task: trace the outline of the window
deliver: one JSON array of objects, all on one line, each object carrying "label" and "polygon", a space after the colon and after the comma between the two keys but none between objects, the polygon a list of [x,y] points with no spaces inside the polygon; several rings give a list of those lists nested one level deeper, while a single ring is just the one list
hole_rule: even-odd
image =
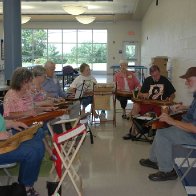
[{"label": "window", "polygon": [[70,65],[74,67],[78,67],[84,62],[90,65],[92,70],[97,71],[106,71],[107,67],[107,30],[86,30],[68,29],[70,30],[62,29],[22,29],[22,58],[23,66],[31,66],[37,64],[42,64],[48,60],[52,60],[57,64],[56,69],[61,72],[63,65]]}]

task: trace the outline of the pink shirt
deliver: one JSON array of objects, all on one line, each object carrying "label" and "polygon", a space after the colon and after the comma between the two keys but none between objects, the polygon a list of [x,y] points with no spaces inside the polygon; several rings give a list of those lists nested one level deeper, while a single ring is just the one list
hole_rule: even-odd
[{"label": "pink shirt", "polygon": [[9,89],[4,98],[4,104],[3,102],[4,110],[4,116],[6,117],[10,115],[10,113],[15,112],[25,112],[33,109],[34,107],[32,94],[31,96],[30,92],[24,95],[22,96],[24,97],[19,97],[15,90],[11,89]]},{"label": "pink shirt", "polygon": [[34,103],[35,102],[38,102],[43,101],[47,99],[47,92],[43,89],[36,89],[36,88],[33,84],[31,94],[33,98]]},{"label": "pink shirt", "polygon": [[124,74],[120,71],[118,72],[114,75],[114,81],[116,82],[117,86],[117,90],[121,91],[125,91],[126,90],[125,87],[125,79],[127,80],[128,86],[130,91],[131,91],[138,87],[140,90],[141,86],[138,80],[134,74],[133,72],[129,71],[128,70],[126,76],[124,76]]}]

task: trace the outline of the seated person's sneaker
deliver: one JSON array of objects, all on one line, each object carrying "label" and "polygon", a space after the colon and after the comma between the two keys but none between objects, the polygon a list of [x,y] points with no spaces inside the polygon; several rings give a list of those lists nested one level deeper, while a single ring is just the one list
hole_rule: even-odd
[{"label": "seated person's sneaker", "polygon": [[156,173],[152,174],[149,175],[149,179],[153,181],[165,181],[172,180],[176,180],[178,176],[177,175],[174,169],[170,172],[162,172],[160,171]]},{"label": "seated person's sneaker", "polygon": [[154,169],[158,169],[158,167],[157,163],[152,161],[149,159],[142,159],[139,161],[140,165],[147,167],[149,167]]},{"label": "seated person's sneaker", "polygon": [[96,113],[92,114],[94,115],[94,118],[99,118],[99,115]]},{"label": "seated person's sneaker", "polygon": [[105,114],[101,114],[99,115],[100,121],[106,121],[107,119]]},{"label": "seated person's sneaker", "polygon": [[129,114],[127,116],[126,114],[126,119],[129,120],[131,120],[132,116],[133,115]]},{"label": "seated person's sneaker", "polygon": [[124,136],[123,137],[124,140],[130,140],[135,138],[136,136],[130,134],[132,133],[129,133]]},{"label": "seated person's sneaker", "polygon": [[38,192],[32,187],[30,188],[26,191],[27,196],[40,196]]}]

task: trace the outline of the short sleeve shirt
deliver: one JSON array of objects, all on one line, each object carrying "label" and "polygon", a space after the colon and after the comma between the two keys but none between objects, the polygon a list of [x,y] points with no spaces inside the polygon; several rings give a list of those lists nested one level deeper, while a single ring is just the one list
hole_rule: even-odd
[{"label": "short sleeve shirt", "polygon": [[30,92],[26,93],[28,94],[23,95],[23,97],[19,97],[16,91],[12,89],[10,89],[6,94],[4,98],[4,105],[3,103],[4,109],[4,116],[6,117],[10,115],[10,113],[15,112],[23,112],[34,109],[33,98]]},{"label": "short sleeve shirt", "polygon": [[[194,99],[191,104],[186,114],[184,116],[183,114],[182,121],[189,123],[191,123],[196,126],[196,94],[195,92],[193,96],[194,98]],[[196,140],[196,135],[194,132],[193,135],[195,138]]]},{"label": "short sleeve shirt", "polygon": [[36,102],[43,101],[47,99],[47,92],[43,89],[39,89],[39,90],[34,87],[33,88],[31,92],[31,93],[33,97],[33,101]]},{"label": "short sleeve shirt", "polygon": [[0,132],[2,132],[6,130],[6,126],[4,118],[3,119],[2,115],[0,115]]},{"label": "short sleeve shirt", "polygon": [[194,124],[196,127],[196,93],[194,93],[194,99],[191,104],[186,114],[184,115],[183,116],[182,120],[186,122]]},{"label": "short sleeve shirt", "polygon": [[56,98],[61,97],[65,97],[68,95],[64,92],[62,91],[64,90],[62,90],[58,80],[55,78],[53,78],[47,77],[43,84],[42,83],[42,88],[47,92],[48,96]]},{"label": "short sleeve shirt", "polygon": [[75,79],[70,86],[72,88],[76,88],[80,87],[83,83],[85,80],[85,87],[83,87],[87,90],[93,90],[93,85],[97,83],[96,79],[92,76],[91,75],[86,77],[87,76],[80,75],[76,78]]},{"label": "short sleeve shirt", "polygon": [[166,77],[162,76],[160,77],[159,81],[154,81],[152,77],[150,76],[147,78],[146,78],[142,86],[141,91],[143,93],[148,93],[149,95],[149,99],[162,100],[163,100],[171,96],[176,91],[172,84],[171,83]]}]

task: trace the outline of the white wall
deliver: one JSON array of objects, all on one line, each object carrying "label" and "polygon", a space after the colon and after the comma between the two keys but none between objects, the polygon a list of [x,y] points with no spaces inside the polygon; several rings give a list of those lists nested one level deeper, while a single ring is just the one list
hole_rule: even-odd
[{"label": "white wall", "polygon": [[[108,69],[108,73],[112,73],[112,69],[110,69],[110,66],[114,64],[118,64],[119,60],[122,58],[122,54],[119,54],[119,50],[122,50],[123,41],[140,41],[141,37],[141,22],[131,22],[126,21],[124,22],[118,22],[114,23],[110,22],[102,23],[94,23],[87,25],[81,25],[77,22],[78,23],[64,22],[27,22],[29,23],[23,25],[23,28],[41,28],[62,29],[92,29],[107,29],[108,31]],[[128,31],[129,33],[130,31],[135,32],[135,35],[128,35]],[[2,32],[1,32],[3,28],[1,28],[0,31],[0,35],[2,35]]]},{"label": "white wall", "polygon": [[155,0],[154,0],[151,5],[144,18],[142,22],[141,51],[141,59],[143,65],[147,65],[151,62],[151,57],[158,56],[167,56],[171,58],[171,62],[173,66],[173,83],[176,88],[177,92],[176,100],[189,104],[192,99],[192,95],[187,90],[184,84],[184,80],[180,79],[179,76],[185,73],[188,67],[192,66],[196,66],[196,4],[196,0],[160,0],[158,6],[155,5]]}]

